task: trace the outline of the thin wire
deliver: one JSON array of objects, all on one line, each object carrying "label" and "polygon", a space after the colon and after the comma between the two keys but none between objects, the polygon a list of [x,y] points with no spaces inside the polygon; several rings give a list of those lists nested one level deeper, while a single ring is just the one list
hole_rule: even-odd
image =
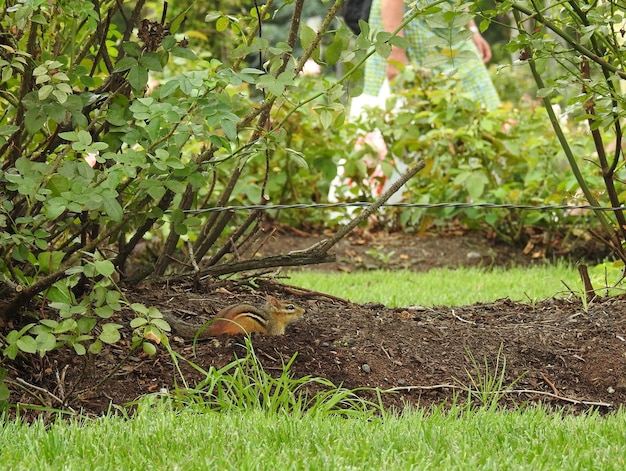
[{"label": "thin wire", "polygon": [[[411,208],[416,209],[459,208],[501,209],[516,210],[541,211],[555,211],[564,210],[571,211],[577,209],[581,210],[602,211],[620,211],[626,209],[624,206],[616,207],[611,207],[584,205],[526,205],[506,204],[484,203],[468,203],[455,202],[451,203],[388,203],[381,205],[383,207]],[[196,215],[214,212],[235,211],[248,211],[261,210],[268,211],[277,210],[350,208],[348,207],[361,208],[369,207],[373,203],[365,202],[352,202],[352,203],[340,202],[336,203],[309,203],[289,204],[267,205],[243,205],[221,206],[190,210],[184,210],[184,214],[192,214]],[[171,213],[172,209],[165,212]]]}]

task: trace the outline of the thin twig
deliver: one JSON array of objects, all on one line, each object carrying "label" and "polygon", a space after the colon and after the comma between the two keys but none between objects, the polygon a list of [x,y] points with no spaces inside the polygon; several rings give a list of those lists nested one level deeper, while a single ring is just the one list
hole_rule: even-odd
[{"label": "thin twig", "polygon": [[297,287],[274,281],[272,279],[272,283],[284,289],[291,294],[298,296],[302,296],[311,297],[316,296],[338,301],[345,304],[353,304],[348,300],[340,297],[317,291],[299,287]]},{"label": "thin twig", "polygon": [[[57,396],[51,392],[43,388],[31,384],[20,378],[15,378],[15,382],[25,387],[31,388],[38,391],[45,393],[53,399],[57,401],[62,405],[66,407],[70,411],[73,413],[76,412],[72,408],[66,405],[63,400],[62,400]],[[42,401],[43,405],[48,405],[44,402]]]},{"label": "thin twig", "polygon": [[187,245],[189,253],[189,258],[191,261],[192,267],[193,265],[194,272],[199,273],[200,269],[195,258],[194,252],[193,245],[191,241],[187,241]]},{"label": "thin twig", "polygon": [[61,375],[59,373],[58,365],[56,360],[54,361],[55,365],[55,376],[59,393],[59,394],[64,404],[65,400],[65,394],[63,382],[61,379]]},{"label": "thin twig", "polygon": [[387,356],[389,360],[393,361],[389,353],[385,348],[382,342],[380,347],[385,354]]},{"label": "thin twig", "polygon": [[[245,271],[265,269],[275,267],[299,266],[334,262],[336,259],[336,255],[318,252],[313,253],[306,253],[271,256],[263,258],[239,261],[221,264],[211,267],[202,268],[200,274],[201,277],[212,276],[219,276],[227,274],[238,273]],[[166,276],[161,279],[173,281],[175,279],[183,278],[189,275],[189,273],[172,276]]]},{"label": "thin twig", "polygon": [[[589,401],[566,397],[543,391],[524,389],[515,389],[509,390],[492,392],[491,394],[531,394],[545,396],[574,404],[612,408],[613,408],[615,404],[602,402]],[[448,388],[468,392],[474,391],[469,388],[452,384],[437,384],[439,385],[425,386],[401,386],[380,391],[384,393],[389,392],[406,391],[417,390],[427,390],[444,389]]]},{"label": "thin twig", "polygon": [[585,289],[585,297],[587,303],[591,303],[597,296],[592,284],[591,280],[589,276],[587,266],[583,264],[578,264],[577,268]]},{"label": "thin twig", "polygon": [[454,309],[452,309],[451,312],[453,316],[454,317],[458,320],[465,323],[472,324],[477,324],[473,321],[470,321],[462,318],[455,313]]},{"label": "thin twig", "polygon": [[329,239],[325,239],[306,249],[290,252],[290,254],[300,254],[317,252],[318,253],[325,253],[355,228],[364,221],[377,210],[412,177],[425,167],[425,160],[420,160],[402,175],[373,203],[367,207],[356,217],[338,231]]},{"label": "thin twig", "polygon": [[560,395],[557,389],[554,384],[554,383],[551,382],[544,373],[541,373],[541,375],[543,379],[550,387],[556,396],[560,396]]}]

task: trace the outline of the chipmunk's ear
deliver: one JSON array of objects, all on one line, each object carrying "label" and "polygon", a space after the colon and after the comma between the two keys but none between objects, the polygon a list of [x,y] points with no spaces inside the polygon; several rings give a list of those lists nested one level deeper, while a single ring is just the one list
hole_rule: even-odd
[{"label": "chipmunk's ear", "polygon": [[268,294],[267,299],[268,304],[275,306],[278,306],[280,303],[276,298]]}]

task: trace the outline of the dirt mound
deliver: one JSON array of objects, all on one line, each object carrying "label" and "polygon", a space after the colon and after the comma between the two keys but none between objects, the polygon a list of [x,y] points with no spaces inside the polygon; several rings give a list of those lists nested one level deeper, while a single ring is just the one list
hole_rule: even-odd
[{"label": "dirt mound", "polygon": [[[254,351],[268,372],[277,371],[297,352],[291,371],[297,377],[308,375],[324,377],[349,388],[365,387],[396,388],[396,392],[385,396],[386,404],[401,407],[406,403],[425,405],[450,401],[456,392],[465,397],[464,388],[484,375],[486,359],[490,375],[498,374],[506,359],[505,385],[517,381],[513,387],[517,392],[506,395],[510,405],[541,402],[578,409],[595,405],[606,412],[626,403],[626,298],[620,297],[591,303],[585,310],[577,298],[566,300],[549,300],[533,305],[506,300],[463,307],[424,307],[390,308],[377,304],[358,305],[341,299],[286,287],[277,283],[262,281],[254,287],[227,282],[199,285],[189,282],[142,286],[126,293],[129,299],[172,311],[194,323],[200,323],[227,305],[242,302],[261,305],[266,294],[293,301],[307,309],[306,317],[289,327],[285,337],[253,336]],[[131,332],[125,329],[122,345],[107,348],[94,358],[78,357],[65,350],[8,365],[10,378],[19,378],[24,389],[12,392],[11,402],[66,407],[94,414],[105,412],[112,404],[124,404],[150,392],[173,388],[176,372],[169,355],[161,348],[155,357],[137,353],[118,366],[127,354]],[[396,250],[398,260],[408,260],[400,254],[424,254],[424,261],[450,262],[436,266],[459,266],[461,260],[473,265],[478,260],[524,260],[523,254],[511,254],[474,238],[427,238],[428,246],[418,246],[419,239],[389,239],[381,246],[385,251]],[[204,368],[220,367],[243,355],[243,337],[219,338],[198,343],[194,354],[191,342],[173,337],[171,343],[174,349]],[[336,268],[357,269],[356,259],[369,263],[364,248],[372,248],[372,241],[361,245],[357,239],[340,250]],[[190,368],[185,368],[185,375],[191,382],[202,379]],[[311,246],[312,240],[294,241],[292,245]],[[121,322],[128,323],[128,313],[122,313]]]},{"label": "dirt mound", "polygon": [[[481,374],[474,370],[472,356],[484,372],[486,358],[491,375],[499,374],[495,364],[506,359],[505,385],[517,380],[514,389],[520,392],[506,396],[512,404],[547,402],[561,406],[575,404],[583,408],[598,402],[607,411],[626,403],[626,300],[619,298],[591,304],[585,312],[577,301],[556,300],[530,305],[503,300],[494,303],[455,308],[450,307],[393,309],[380,305],[359,305],[295,290],[275,289],[268,282],[262,289],[306,307],[307,313],[301,321],[291,325],[284,337],[253,336],[256,354],[268,371],[278,370],[297,352],[292,371],[296,377],[308,375],[325,377],[348,388],[364,387],[399,388],[397,393],[385,397],[387,404],[400,407],[406,402],[424,405],[451,400],[454,393],[471,384],[469,373],[476,382]],[[142,353],[131,357],[116,371],[116,366],[127,354],[120,347],[111,347],[89,363],[61,350],[29,365],[12,365],[13,375],[48,391],[74,409],[96,414],[106,411],[110,403],[123,404],[151,392],[173,387],[176,372],[169,356],[164,350],[151,358]],[[260,303],[259,291],[230,287],[232,294],[195,292],[188,285],[144,288],[130,296],[189,317],[188,313],[212,313],[223,306],[238,302]],[[223,366],[244,353],[242,337],[216,339],[197,343],[195,358],[191,343],[174,337],[172,343],[174,349],[204,368]],[[202,379],[188,367],[184,369],[188,380]],[[34,398],[25,393],[13,401],[32,403]],[[59,407],[58,401],[43,394],[51,406]],[[97,383],[110,375],[109,379],[96,388]],[[191,321],[200,322],[198,317],[191,316]]]}]

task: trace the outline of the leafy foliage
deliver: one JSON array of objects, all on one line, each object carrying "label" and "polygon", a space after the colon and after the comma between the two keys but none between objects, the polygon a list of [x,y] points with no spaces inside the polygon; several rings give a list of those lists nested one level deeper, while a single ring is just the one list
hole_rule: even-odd
[{"label": "leafy foliage", "polygon": [[[324,63],[320,48],[323,39],[333,47],[332,63],[342,60],[349,69],[363,58],[371,42],[364,37],[359,47],[340,52],[351,38],[346,28],[330,32],[339,3],[332,6],[318,33],[308,26],[299,27],[304,3],[300,0],[278,7],[292,6],[292,22],[286,38],[271,45],[261,33],[261,25],[276,14],[270,3],[242,13],[239,1],[225,9],[206,12],[205,21],[218,37],[208,49],[189,47],[203,38],[197,29],[182,29],[201,26],[190,10],[138,1],[131,8],[113,0],[95,3],[66,0],[58,2],[8,1],[0,12],[3,33],[0,37],[0,99],[3,111],[0,120],[0,142],[2,194],[0,218],[0,292],[7,301],[0,307],[0,317],[17,327],[1,340],[5,356],[15,359],[20,353],[41,354],[64,345],[73,347],[78,355],[93,354],[120,340],[120,311],[134,312],[130,325],[134,332],[132,346],[152,353],[168,327],[156,311],[126,302],[119,285],[178,271],[199,271],[201,266],[227,265],[231,252],[244,259],[259,235],[262,214],[206,213],[204,208],[232,204],[294,201],[294,189],[305,180],[309,186],[333,177],[337,167],[328,154],[320,156],[324,171],[315,179],[303,153],[290,146],[299,130],[291,123],[314,110],[322,130],[343,124],[343,84],[329,78],[317,83],[300,75],[306,61],[312,56]],[[229,37],[236,46],[221,58],[215,45]],[[262,56],[258,69],[247,64],[249,57]],[[151,255],[141,249],[150,242],[158,247]],[[324,198],[324,187],[316,191],[316,199]]]},{"label": "leafy foliage", "polygon": [[[527,63],[538,88],[538,96],[542,98],[573,175],[587,201],[594,205],[603,199],[616,210],[610,216],[598,211],[596,215],[603,228],[603,236],[622,261],[626,262],[623,244],[626,239],[626,218],[621,208],[624,190],[621,176],[623,156],[622,142],[623,136],[621,121],[624,117],[624,97],[620,81],[626,78],[624,67],[624,6],[613,0],[593,6],[570,2],[556,9],[544,9],[543,5],[531,2],[498,2],[498,8],[488,13],[483,21],[486,26],[496,14],[506,12],[513,16],[517,35],[508,46],[509,50],[518,54],[521,62]],[[578,120],[588,125],[595,150],[592,163],[601,170],[602,184],[601,193],[596,193],[581,169],[581,157],[565,134],[552,106],[561,97],[565,97],[565,104]]]},{"label": "leafy foliage", "polygon": [[[426,169],[409,182],[404,190],[404,200],[418,203],[465,202],[528,205],[581,203],[576,198],[577,184],[567,167],[567,161],[544,109],[531,99],[525,99],[514,105],[509,102],[496,111],[487,112],[469,100],[455,80],[425,76],[408,69],[403,75],[405,91],[398,100],[389,100],[385,110],[373,109],[351,130],[358,136],[376,127],[382,134],[387,155],[382,162],[379,155],[380,149],[372,145],[356,146],[356,138],[352,139],[352,151],[344,154],[346,161],[344,186],[336,191],[346,201],[374,196],[373,192],[382,182],[380,173],[373,177],[377,165],[381,166],[385,178],[394,178],[394,167],[388,162],[393,161],[406,165],[418,159],[426,160]],[[451,217],[470,227],[490,226],[503,240],[518,244],[526,242],[527,227],[542,227],[548,234],[564,224],[586,228],[591,223],[588,219],[573,216],[564,211],[556,213],[533,211],[486,211],[474,208],[447,208],[442,210],[424,209],[405,209],[387,210],[381,222],[419,231],[435,225],[447,225]],[[592,145],[586,142],[587,128],[570,123],[568,127],[568,136],[583,156],[594,151]],[[595,192],[601,192],[602,181],[596,167],[588,166],[585,173]],[[515,72],[503,70],[507,81],[519,81]]]}]

